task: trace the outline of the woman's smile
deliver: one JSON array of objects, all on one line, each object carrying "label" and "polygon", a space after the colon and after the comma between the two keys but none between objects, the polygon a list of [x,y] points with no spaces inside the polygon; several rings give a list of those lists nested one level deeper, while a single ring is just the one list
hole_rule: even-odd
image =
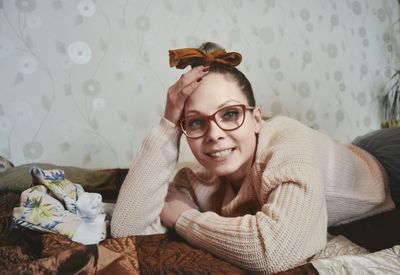
[{"label": "woman's smile", "polygon": [[215,160],[224,160],[231,156],[235,148],[227,148],[229,149],[217,150],[209,153],[205,153],[209,156]]}]

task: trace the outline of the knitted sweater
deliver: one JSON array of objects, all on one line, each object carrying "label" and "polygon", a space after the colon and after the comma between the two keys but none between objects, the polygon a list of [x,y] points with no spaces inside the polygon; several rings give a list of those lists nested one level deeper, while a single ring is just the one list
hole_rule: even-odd
[{"label": "knitted sweater", "polygon": [[325,135],[289,118],[278,116],[263,123],[262,129],[259,135],[255,161],[236,195],[229,183],[202,168],[194,170],[187,168],[180,170],[172,180],[178,158],[180,131],[176,126],[164,119],[160,123],[145,140],[140,151],[121,188],[111,223],[111,232],[114,237],[130,235],[161,233],[167,231],[162,225],[159,217],[168,188],[184,189],[198,205],[198,209],[186,210],[178,219],[175,228],[178,233],[195,246],[202,248],[244,269],[256,272],[269,273],[286,270],[302,263],[323,248],[326,243],[327,226],[368,216],[391,209],[395,206],[390,198],[385,172],[379,163],[369,154],[356,146],[342,144],[334,141]]}]

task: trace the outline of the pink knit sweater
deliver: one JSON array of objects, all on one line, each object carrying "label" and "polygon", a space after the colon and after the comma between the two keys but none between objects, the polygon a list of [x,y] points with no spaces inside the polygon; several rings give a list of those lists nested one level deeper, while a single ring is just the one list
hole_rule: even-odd
[{"label": "pink knit sweater", "polygon": [[175,228],[178,233],[191,243],[216,255],[244,269],[267,274],[288,269],[300,264],[325,247],[328,225],[347,222],[392,209],[394,204],[390,197],[387,184],[386,175],[381,166],[372,156],[356,146],[342,144],[334,141],[325,135],[289,118],[278,116],[264,123],[259,136],[255,162],[237,194],[232,189],[230,184],[201,168],[193,170],[186,168],[180,170],[173,178],[178,158],[180,130],[167,120],[162,119],[159,126],[154,129],[146,139],[121,188],[111,224],[111,232],[114,237],[165,232],[159,217],[168,188],[184,189],[198,205],[199,209],[185,211],[178,220]]}]

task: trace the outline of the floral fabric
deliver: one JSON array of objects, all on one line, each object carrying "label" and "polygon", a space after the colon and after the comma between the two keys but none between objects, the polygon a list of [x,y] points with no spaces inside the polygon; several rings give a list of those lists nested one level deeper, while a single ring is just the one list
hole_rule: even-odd
[{"label": "floral fabric", "polygon": [[37,167],[31,168],[31,174],[33,178],[33,187],[22,192],[19,207],[15,207],[13,213],[14,220],[16,225],[34,230],[58,233],[66,236],[75,241],[86,244],[98,243],[106,237],[105,230],[105,215],[102,208],[101,195],[96,193],[86,193],[80,184],[73,183],[65,178],[63,170],[44,170]]}]

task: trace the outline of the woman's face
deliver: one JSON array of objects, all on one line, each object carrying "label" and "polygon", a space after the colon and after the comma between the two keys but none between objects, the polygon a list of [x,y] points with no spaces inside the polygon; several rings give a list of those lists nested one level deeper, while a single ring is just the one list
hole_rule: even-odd
[{"label": "woman's face", "polygon": [[[253,111],[246,111],[244,123],[240,128],[230,131],[225,131],[218,127],[214,121],[210,121],[208,132],[203,137],[195,139],[187,138],[188,144],[192,152],[200,164],[218,176],[224,176],[233,182],[239,182],[243,180],[252,164],[256,146],[256,133],[260,132],[261,122],[261,114],[260,110],[257,106]],[[221,108],[232,105],[243,104],[248,105],[248,101],[246,97],[231,77],[216,73],[209,73],[203,79],[200,85],[192,94],[185,103],[184,116],[193,115],[211,115]]]}]

